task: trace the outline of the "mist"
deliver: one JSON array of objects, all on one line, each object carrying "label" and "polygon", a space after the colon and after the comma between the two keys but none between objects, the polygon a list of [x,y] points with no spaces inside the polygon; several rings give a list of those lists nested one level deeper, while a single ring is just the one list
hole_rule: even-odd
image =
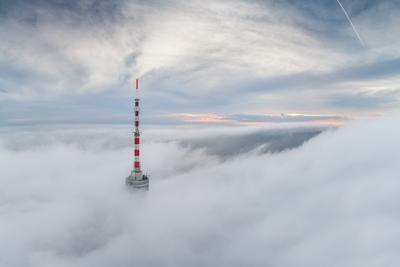
[{"label": "mist", "polygon": [[400,262],[399,202],[400,144],[399,113],[381,118],[352,122],[338,128],[328,128],[312,125],[304,127],[197,127],[167,126],[148,127],[143,130],[143,168],[150,176],[150,191],[145,193],[131,193],[124,187],[124,180],[132,168],[130,130],[128,126],[92,126],[17,128],[3,128],[0,133],[0,266],[278,266],[381,266],[398,266]]}]

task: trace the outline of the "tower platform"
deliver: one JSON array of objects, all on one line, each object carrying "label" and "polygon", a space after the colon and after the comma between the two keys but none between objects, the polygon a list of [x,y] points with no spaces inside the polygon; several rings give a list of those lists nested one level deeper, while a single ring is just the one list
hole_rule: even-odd
[{"label": "tower platform", "polygon": [[149,189],[149,180],[147,175],[140,173],[132,171],[131,175],[126,178],[126,184],[128,188],[135,190],[144,190],[148,191]]}]

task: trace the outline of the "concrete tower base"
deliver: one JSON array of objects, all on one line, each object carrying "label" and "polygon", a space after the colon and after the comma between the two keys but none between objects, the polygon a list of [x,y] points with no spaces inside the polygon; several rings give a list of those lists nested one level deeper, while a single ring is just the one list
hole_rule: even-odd
[{"label": "concrete tower base", "polygon": [[143,190],[148,191],[149,189],[149,181],[148,176],[143,174],[140,172],[136,172],[132,171],[131,175],[126,178],[126,183],[127,187],[136,190]]}]

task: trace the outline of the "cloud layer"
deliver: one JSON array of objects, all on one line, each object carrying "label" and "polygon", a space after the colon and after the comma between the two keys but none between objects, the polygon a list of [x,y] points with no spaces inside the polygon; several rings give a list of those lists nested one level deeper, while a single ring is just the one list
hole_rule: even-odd
[{"label": "cloud layer", "polygon": [[[159,127],[148,129],[143,149],[143,161],[145,168],[151,175],[151,190],[145,194],[130,194],[125,190],[123,182],[130,169],[129,131],[126,127],[57,129],[44,128],[33,131],[23,128],[2,130],[0,156],[0,265],[9,266],[269,266],[397,266],[400,261],[398,250],[400,235],[398,228],[399,148],[398,138],[400,131],[398,114],[374,120],[359,122],[320,134],[296,149],[274,154],[262,154],[259,149],[243,152],[224,160],[218,155],[206,149],[210,144],[200,147],[184,147],[181,142],[188,135],[197,140],[226,135],[236,142],[254,137],[255,131],[250,128],[223,127],[210,130],[195,127],[187,129]],[[279,129],[284,136],[296,135],[297,129]],[[265,135],[277,129],[262,128]]]}]

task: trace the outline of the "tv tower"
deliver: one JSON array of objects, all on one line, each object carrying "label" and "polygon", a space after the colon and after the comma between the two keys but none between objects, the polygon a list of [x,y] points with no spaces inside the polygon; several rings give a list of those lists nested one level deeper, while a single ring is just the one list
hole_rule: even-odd
[{"label": "tv tower", "polygon": [[139,105],[138,89],[139,87],[139,79],[136,79],[136,96],[134,100],[134,119],[135,117],[134,126],[135,129],[134,134],[134,160],[133,169],[130,175],[126,179],[126,185],[130,188],[140,190],[144,190],[149,191],[149,179],[147,175],[143,174],[141,170],[140,155],[140,144],[139,115],[140,110]]}]

